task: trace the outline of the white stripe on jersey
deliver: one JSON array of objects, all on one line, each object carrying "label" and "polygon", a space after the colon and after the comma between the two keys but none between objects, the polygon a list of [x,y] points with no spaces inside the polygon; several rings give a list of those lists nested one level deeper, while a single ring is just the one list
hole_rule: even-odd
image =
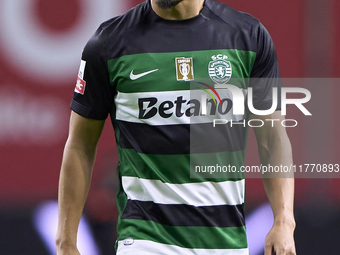
[{"label": "white stripe on jersey", "polygon": [[[116,119],[136,123],[143,123],[151,125],[167,125],[184,124],[207,123],[212,123],[214,119],[224,119],[230,121],[243,121],[243,115],[232,115],[232,109],[226,114],[220,115],[216,109],[216,115],[209,115],[211,107],[211,103],[207,103],[207,116],[193,116],[189,117],[184,114],[186,110],[194,106],[193,103],[187,104],[191,99],[195,99],[201,102],[202,95],[206,95],[207,100],[212,99],[202,90],[183,90],[179,91],[148,92],[132,93],[126,93],[118,92],[115,101],[117,109],[116,112]],[[139,119],[139,109],[138,100],[142,98],[152,98],[157,98],[157,103],[149,107],[149,101],[145,100],[142,107],[145,111],[144,114],[146,114],[152,109],[157,109],[157,113],[153,117],[146,119]],[[167,114],[173,114],[169,117],[165,118],[160,115],[159,112],[160,105],[166,101],[170,101],[172,104],[172,108],[164,111]],[[222,101],[225,98],[232,99],[232,95],[229,89],[216,89]],[[177,107],[175,102],[178,98],[182,96],[182,100],[186,102],[181,104],[181,113],[184,113],[181,117],[176,116],[176,109]],[[211,92],[214,96],[217,103],[217,109],[221,106],[215,94]],[[227,102],[223,102],[222,112],[226,110],[227,106]],[[170,107],[169,103],[165,103],[165,108]],[[246,90],[241,90],[245,93],[246,93]]]},{"label": "white stripe on jersey", "polygon": [[191,249],[179,247],[179,246],[163,244],[145,240],[134,240],[132,244],[128,245],[124,245],[124,241],[119,241],[118,246],[117,255],[136,255],[134,254],[143,255],[249,255],[249,252],[247,248],[241,249]]},{"label": "white stripe on jersey", "polygon": [[162,204],[184,204],[196,206],[232,205],[244,204],[244,195],[245,181],[243,180],[236,181],[214,182],[187,183],[183,184],[174,184],[164,183],[159,180],[153,180],[143,179],[136,177],[132,177],[122,176],[122,182],[123,188],[129,199],[143,201],[151,201]]}]

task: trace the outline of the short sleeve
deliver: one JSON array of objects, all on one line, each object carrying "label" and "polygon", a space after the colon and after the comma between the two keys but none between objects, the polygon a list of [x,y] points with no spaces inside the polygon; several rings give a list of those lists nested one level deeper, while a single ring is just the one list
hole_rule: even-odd
[{"label": "short sleeve", "polygon": [[70,107],[70,109],[84,117],[93,119],[102,120],[106,119],[108,115],[111,111],[113,106],[114,88],[110,84],[107,62],[106,57],[105,39],[103,29],[99,28],[86,45],[83,51],[82,58],[76,85]]},{"label": "short sleeve", "polygon": [[253,87],[253,105],[256,109],[261,110],[266,110],[271,108],[272,104],[272,88],[277,86],[278,90],[278,103],[277,110],[279,110],[281,105],[280,101],[280,97],[282,84],[280,76],[279,67],[275,48],[271,37],[265,27],[261,23],[260,22],[256,32],[257,36],[257,48],[256,57],[251,73],[250,78],[250,82],[249,87]]}]

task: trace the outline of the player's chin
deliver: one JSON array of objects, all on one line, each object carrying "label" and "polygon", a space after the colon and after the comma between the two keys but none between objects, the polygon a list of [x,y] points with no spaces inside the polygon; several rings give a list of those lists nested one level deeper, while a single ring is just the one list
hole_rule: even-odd
[{"label": "player's chin", "polygon": [[170,9],[174,7],[179,3],[183,1],[184,0],[156,0],[156,3],[159,8],[164,9]]}]

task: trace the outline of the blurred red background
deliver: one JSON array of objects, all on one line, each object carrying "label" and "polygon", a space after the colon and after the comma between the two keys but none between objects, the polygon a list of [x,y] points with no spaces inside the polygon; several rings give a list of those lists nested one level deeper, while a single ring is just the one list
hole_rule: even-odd
[{"label": "blurred red background", "polygon": [[[69,109],[81,56],[82,48],[101,22],[111,17],[122,13],[142,1],[138,0],[34,0],[0,0],[0,186],[0,208],[31,208],[45,200],[57,199],[57,188],[63,148],[67,137]],[[293,1],[249,0],[220,0],[233,8],[249,13],[258,18],[270,32],[276,47],[282,78],[334,78],[340,76],[340,48],[339,17],[340,3],[335,0],[297,0]],[[323,110],[328,110],[328,123],[312,123],[291,106],[286,117],[299,119],[299,126],[288,130],[293,147],[295,163],[339,163],[340,142],[338,134],[340,101],[338,99],[339,85],[335,79],[334,86],[324,87],[320,83],[320,92],[328,102],[318,101],[319,94],[312,94],[312,101],[308,104],[315,107],[324,106]],[[105,220],[111,217],[100,213],[102,205],[112,208],[110,213],[115,211],[113,198],[115,167],[117,159],[113,130],[108,120],[100,141],[88,206],[94,215]],[[340,197],[339,179],[296,179],[296,203],[298,208],[318,204],[321,200],[327,202],[328,206],[338,208],[338,201]],[[250,209],[266,201],[261,179],[249,179],[247,183],[247,203]],[[247,154],[247,164],[258,164],[256,144],[251,131]],[[108,175],[113,181],[105,182]],[[107,193],[103,192],[103,188],[111,190]],[[106,202],[112,198],[112,203]]]},{"label": "blurred red background", "polygon": [[[20,205],[40,202],[43,199],[56,198],[59,171],[63,147],[67,134],[69,111],[68,107],[72,94],[82,48],[95,29],[102,20],[123,12],[141,1],[117,1],[115,5],[108,1],[97,1],[96,8],[91,10],[93,5],[89,1],[71,0],[27,1],[25,9],[18,1],[1,0],[0,73],[0,151],[1,157],[0,204]],[[234,8],[250,13],[261,20],[270,32],[276,46],[282,77],[338,77],[340,68],[338,59],[339,53],[340,34],[336,33],[340,20],[336,12],[339,8],[339,2],[333,1],[325,2],[322,8],[328,8],[327,16],[318,16],[318,1],[275,1],[265,0],[253,1],[249,0],[239,1],[225,0],[224,2]],[[294,151],[294,159],[298,162],[305,163],[306,148],[302,118],[300,127],[289,131]],[[107,151],[115,152],[112,128],[107,125],[99,146],[97,165],[107,156]],[[252,199],[262,201],[264,197],[262,192],[255,192],[262,188],[259,180],[249,181],[248,194]],[[251,135],[247,157],[247,164],[257,163],[256,145]],[[304,194],[304,180],[298,180],[297,200]],[[317,27],[310,27],[315,23],[329,25],[318,30],[316,38],[312,33]],[[334,115],[339,107],[339,102],[334,94],[332,99]],[[338,142],[332,141],[332,151],[339,151]],[[103,14],[93,13],[111,7]],[[94,182],[101,173],[94,171]],[[315,16],[316,22],[311,22],[311,15]],[[295,111],[289,109],[292,119]],[[316,58],[323,54],[327,59]],[[338,189],[334,189],[334,195],[338,194]],[[316,68],[319,72],[311,73]],[[91,20],[80,25],[85,20]],[[318,43],[325,48],[318,47]],[[113,153],[110,157],[117,157]],[[311,41],[314,37],[318,40]]]}]

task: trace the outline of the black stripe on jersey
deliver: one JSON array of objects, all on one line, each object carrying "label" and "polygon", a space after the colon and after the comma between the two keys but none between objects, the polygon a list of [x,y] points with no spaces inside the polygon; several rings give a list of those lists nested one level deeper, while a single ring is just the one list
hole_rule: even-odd
[{"label": "black stripe on jersey", "polygon": [[[257,30],[260,21],[247,14],[237,11],[223,4],[213,1],[207,0],[200,14],[188,20],[178,20],[174,21],[162,19],[155,14],[151,7],[150,1],[144,2],[123,15],[110,20],[101,25],[106,29],[107,40],[111,43],[107,44],[108,59],[118,58],[125,55],[130,55],[144,53],[153,53],[176,52],[197,51],[209,49],[234,49],[257,52]],[[172,38],[176,38],[175,43]]]},{"label": "black stripe on jersey", "polygon": [[213,127],[213,123],[195,124],[191,124],[151,126],[146,124],[128,122],[117,120],[117,123],[120,130],[119,144],[121,148],[131,149],[135,149],[137,152],[147,154],[156,154],[171,155],[197,153],[231,152],[243,150],[245,146],[246,128],[241,124],[231,126],[226,124]]},{"label": "black stripe on jersey", "polygon": [[158,204],[151,201],[144,201],[130,200],[129,198],[121,219],[128,219],[149,220],[161,224],[173,226],[195,226],[218,227],[239,227],[245,225],[243,204],[235,205],[202,206],[198,207],[182,204]]}]

